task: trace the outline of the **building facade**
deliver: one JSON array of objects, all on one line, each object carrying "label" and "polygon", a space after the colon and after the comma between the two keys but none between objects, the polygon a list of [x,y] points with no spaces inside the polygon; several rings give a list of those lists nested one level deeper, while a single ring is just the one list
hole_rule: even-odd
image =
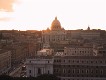
[{"label": "building facade", "polygon": [[0,53],[0,75],[3,74],[8,74],[8,72],[11,67],[11,51],[6,50],[2,50],[1,48]]},{"label": "building facade", "polygon": [[48,57],[44,58],[45,57],[37,57],[33,59],[27,59],[26,64],[27,72],[27,76],[30,77],[36,77],[42,74],[53,74],[53,59]]},{"label": "building facade", "polygon": [[53,72],[54,70],[53,74],[61,78],[61,80],[104,80],[106,79],[105,75],[106,77],[105,73],[106,75],[106,68],[105,70],[106,66],[106,59],[103,59],[103,57],[97,57],[91,56],[93,57],[89,56],[90,57],[86,56],[67,56],[63,57],[55,57],[53,67]]},{"label": "building facade", "polygon": [[[64,52],[57,52],[53,55],[48,55],[50,56],[45,55],[41,56],[43,55],[36,56],[38,57],[33,59],[28,59],[26,63],[27,69],[27,76],[31,76],[35,77],[41,74],[53,74],[60,78],[62,80],[106,80],[106,57],[102,55],[103,56],[100,56],[96,55],[98,56],[93,55],[93,51],[92,49],[94,48],[85,47],[85,48],[80,47],[74,48],[70,47],[72,48],[66,48],[65,47]],[[81,50],[81,54],[80,52]]]},{"label": "building facade", "polygon": [[64,28],[62,28],[60,23],[58,19],[57,18],[56,16],[54,21],[53,19],[52,25],[51,23],[51,28],[49,29],[48,27],[47,30],[43,30],[42,33],[42,42],[45,43],[55,42],[60,41],[66,40],[66,30],[65,32]]},{"label": "building facade", "polygon": [[[47,30],[43,30],[42,33],[42,37],[41,41],[44,49],[38,51],[36,57],[32,59],[27,59],[26,62],[27,74],[28,78],[30,76],[34,77],[38,76],[42,74],[53,74],[57,76],[62,80],[106,80],[106,50],[105,46],[93,46],[94,43],[97,43],[103,39],[104,42],[102,43],[105,43],[105,39],[106,35],[102,35],[106,32],[101,30],[90,30],[90,28],[89,26],[87,30],[79,29],[81,30],[65,30],[65,29],[61,27],[61,24],[57,18],[56,16],[54,21],[53,19],[53,21],[50,28],[47,28]],[[51,47],[51,51],[50,49]]]},{"label": "building facade", "polygon": [[93,48],[92,47],[82,46],[71,46],[69,47],[65,47],[64,50],[64,56],[92,56],[93,54]]}]

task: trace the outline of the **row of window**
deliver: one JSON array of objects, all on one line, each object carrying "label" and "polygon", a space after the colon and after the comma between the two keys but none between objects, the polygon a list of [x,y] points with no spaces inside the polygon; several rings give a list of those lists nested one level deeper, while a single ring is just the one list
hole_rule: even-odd
[{"label": "row of window", "polygon": [[55,59],[54,62],[61,62],[65,63],[63,62],[67,63],[65,62],[72,63],[106,63],[106,61],[102,60],[75,60],[65,59],[63,60],[59,59]]},{"label": "row of window", "polygon": [[[34,61],[29,61],[29,63],[34,63]],[[50,61],[45,61],[45,63],[50,63]],[[40,60],[40,62],[41,62],[41,61]],[[37,61],[37,63],[38,63],[38,62]]]},{"label": "row of window", "polygon": [[[63,40],[65,40],[65,38],[61,39],[62,38],[55,38],[57,39],[54,38],[52,39],[47,39],[45,40],[52,41]],[[44,40],[44,39],[43,38],[43,40]]]},{"label": "row of window", "polygon": [[[99,64],[97,63],[102,64],[106,64],[106,61],[104,60],[77,60],[65,59],[56,59],[55,58],[54,63],[85,63],[85,64],[89,63],[93,63],[94,65],[94,63]],[[32,61],[29,61],[29,63],[32,63]],[[50,61],[47,61],[47,63],[50,63]]]},{"label": "row of window", "polygon": [[72,46],[72,48],[70,47],[69,49],[84,49],[91,50],[93,48],[89,47],[85,47],[81,46],[83,47],[77,47],[73,48]]},{"label": "row of window", "polygon": [[[42,70],[39,68],[38,67],[37,72],[38,74],[42,74]],[[50,74],[50,71],[48,69],[47,74]],[[31,69],[30,71],[29,69],[29,73],[32,73]]]},{"label": "row of window", "polygon": [[94,51],[78,51],[72,50],[74,51],[69,51],[66,53],[92,53]]},{"label": "row of window", "polygon": [[[96,79],[76,79],[72,78],[74,79],[60,79],[63,80],[98,80]],[[100,80],[102,79],[97,79]]]},{"label": "row of window", "polygon": [[90,53],[85,53],[87,54],[83,53],[64,53],[64,55],[71,55],[80,56],[78,55],[83,56],[92,56],[94,54]]},{"label": "row of window", "polygon": [[83,69],[87,68],[88,70],[88,68],[101,69],[106,67],[104,66],[99,66],[87,65],[62,65],[58,64],[60,65],[53,65],[53,67],[58,68],[83,68]]},{"label": "row of window", "polygon": [[[69,75],[63,74],[65,75],[61,75],[59,76],[68,77],[105,77],[106,75],[92,75],[94,74],[90,75],[86,74],[88,75]],[[105,80],[106,80],[106,79],[105,78]]]},{"label": "row of window", "polygon": [[106,53],[106,51],[99,51],[99,53]]},{"label": "row of window", "polygon": [[78,74],[81,73],[85,73],[89,74],[89,73],[93,74],[94,73],[103,74],[103,70],[99,70],[98,68],[98,70],[88,69],[64,69],[61,71],[60,69],[54,69],[54,72],[58,73],[59,72],[60,74],[60,70],[62,74],[63,73],[67,73],[66,74],[70,73],[74,73]]}]

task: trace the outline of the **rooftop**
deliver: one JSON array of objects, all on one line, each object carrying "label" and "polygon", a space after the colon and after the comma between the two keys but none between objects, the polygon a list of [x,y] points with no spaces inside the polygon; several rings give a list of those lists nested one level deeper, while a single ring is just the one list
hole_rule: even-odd
[{"label": "rooftop", "polygon": [[51,49],[43,49],[38,52],[46,52],[50,50]]},{"label": "rooftop", "polygon": [[10,50],[0,49],[0,54],[4,53],[9,51]]}]

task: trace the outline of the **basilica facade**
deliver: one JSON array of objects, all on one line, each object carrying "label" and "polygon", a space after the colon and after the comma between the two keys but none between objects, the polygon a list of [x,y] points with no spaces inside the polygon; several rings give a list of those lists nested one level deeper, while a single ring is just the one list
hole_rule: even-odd
[{"label": "basilica facade", "polygon": [[66,40],[66,33],[65,29],[61,27],[61,24],[57,18],[56,16],[54,21],[53,19],[53,21],[50,28],[47,28],[47,30],[43,30],[42,33],[42,42],[44,43],[57,42]]}]

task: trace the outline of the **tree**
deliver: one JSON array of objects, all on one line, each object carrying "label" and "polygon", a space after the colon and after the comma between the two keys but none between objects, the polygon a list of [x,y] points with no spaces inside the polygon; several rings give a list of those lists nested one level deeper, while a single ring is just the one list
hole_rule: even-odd
[{"label": "tree", "polygon": [[0,75],[0,80],[13,80],[12,77],[11,77],[7,75]]}]

